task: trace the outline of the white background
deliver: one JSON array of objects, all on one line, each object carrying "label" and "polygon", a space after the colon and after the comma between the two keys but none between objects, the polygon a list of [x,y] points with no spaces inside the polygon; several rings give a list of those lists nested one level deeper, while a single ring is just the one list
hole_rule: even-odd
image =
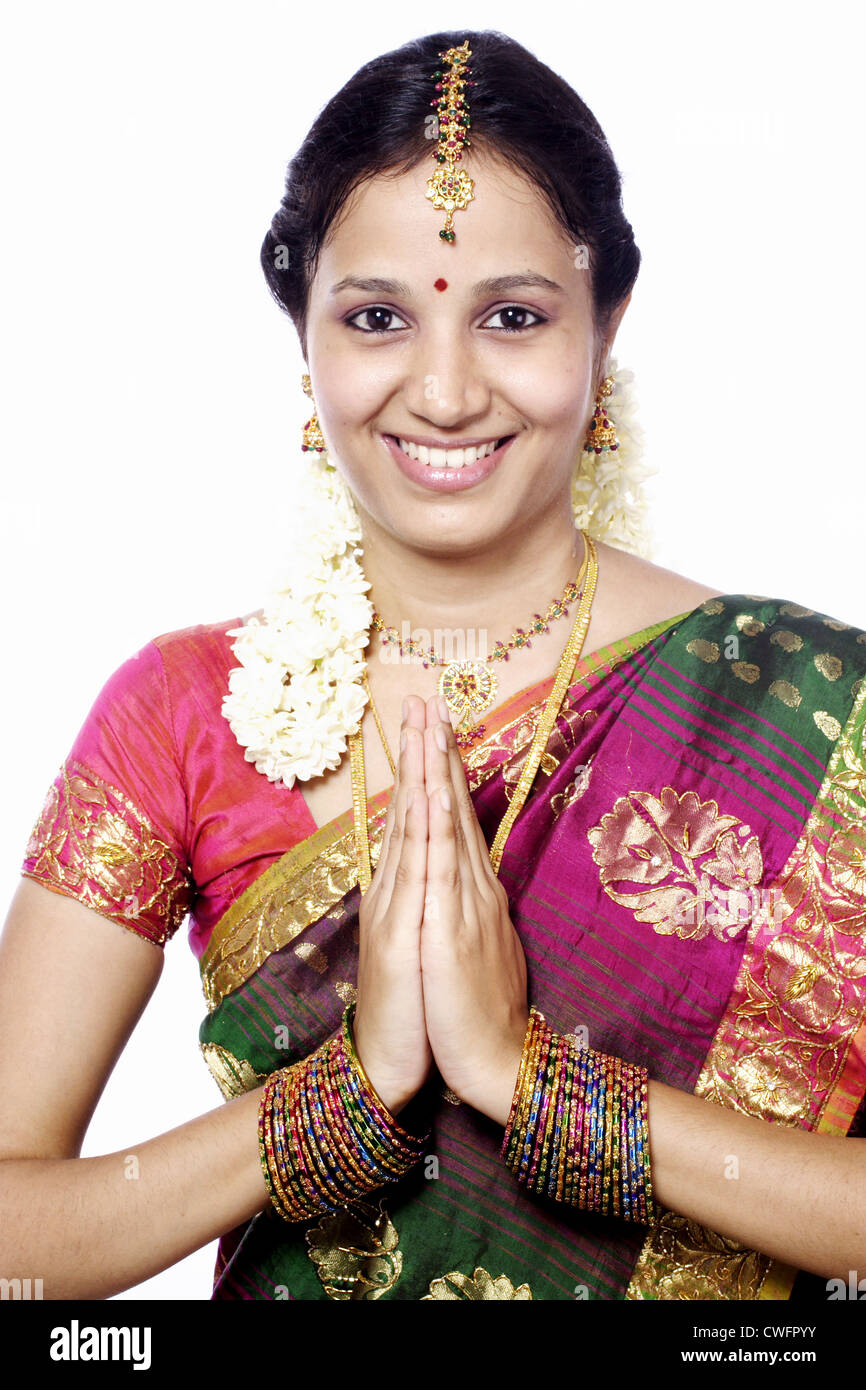
[{"label": "white background", "polygon": [[[259,245],[282,194],[285,167],[321,106],[364,61],[426,32],[460,26],[502,29],[573,84],[602,124],[624,176],[624,204],[645,260],[614,353],[635,372],[649,461],[661,470],[652,485],[656,562],[725,591],[787,597],[866,628],[866,587],[862,580],[864,453],[858,414],[863,368],[861,37],[854,5],[632,3],[466,3],[302,6],[281,1],[149,0],[148,6],[54,2],[7,11],[2,44],[3,218],[0,222],[3,344],[2,566],[7,612],[2,684],[6,793],[2,800],[2,888],[10,899],[30,829],[47,788],[105,678],[158,632],[239,615],[261,604],[291,538],[290,480],[306,410],[295,331],[269,298],[258,263]],[[107,1087],[86,1142],[85,1154],[125,1149],[221,1103],[196,1044],[203,1005],[195,962],[181,933],[170,943],[161,985]],[[207,1299],[213,1247],[124,1296]]]}]

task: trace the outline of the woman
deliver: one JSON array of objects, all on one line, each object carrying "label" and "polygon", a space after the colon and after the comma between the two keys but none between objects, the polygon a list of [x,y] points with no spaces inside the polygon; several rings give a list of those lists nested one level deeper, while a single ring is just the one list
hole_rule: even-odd
[{"label": "woman", "polygon": [[[864,1265],[864,1068],[863,684],[866,633],[787,600],[718,592],[632,555],[604,479],[616,478],[619,387],[610,352],[640,264],[610,151],[593,117],[563,81],[502,35],[441,33],[417,41],[364,67],[320,114],[296,159],[261,257],[270,288],[298,328],[316,409],[304,432],[313,505],[288,589],[256,616],[161,635],[118,669],[93,706],[35,826],[4,938],[0,989],[3,1167],[0,1251],[5,1277],[46,1269],[46,1297],[108,1297],[221,1235],[214,1299],[558,1299],[826,1297],[826,1282]],[[160,974],[163,946],[189,913],[208,1006],[199,1040],[228,1104],[138,1148],[136,1183],[123,1183],[123,1155],[76,1159],[98,1093]],[[560,1101],[595,1147],[570,1147],[553,1119]],[[626,1075],[624,1140],[604,1107]],[[587,477],[599,484],[580,526]],[[482,651],[450,649],[453,633]]]}]

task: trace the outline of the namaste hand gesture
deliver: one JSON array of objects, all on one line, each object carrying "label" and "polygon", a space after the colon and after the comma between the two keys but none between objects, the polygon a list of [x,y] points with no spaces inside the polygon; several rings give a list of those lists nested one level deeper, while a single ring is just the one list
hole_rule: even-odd
[{"label": "namaste hand gesture", "polygon": [[425,1083],[434,1061],[446,1085],[467,1103],[505,1125],[515,1084],[528,1019],[526,966],[523,950],[509,914],[507,896],[493,870],[467,785],[464,768],[444,701],[408,696],[401,732],[399,763],[376,870],[361,904],[358,991],[354,1030],[358,1056],[385,1105],[396,1114]]}]

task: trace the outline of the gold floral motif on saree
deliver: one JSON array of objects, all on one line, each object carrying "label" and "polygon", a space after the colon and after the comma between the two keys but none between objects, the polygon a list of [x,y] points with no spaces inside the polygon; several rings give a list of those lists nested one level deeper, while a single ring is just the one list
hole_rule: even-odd
[{"label": "gold floral motif on saree", "polygon": [[184,921],[192,903],[194,891],[189,870],[156,832],[146,816],[124,794],[79,763],[65,762],[50,789],[27,846],[25,876],[79,901],[96,912],[162,946]]},{"label": "gold floral motif on saree", "polygon": [[237,1057],[227,1049],[219,1044],[211,1042],[199,1044],[201,1052],[225,1099],[230,1101],[262,1085],[270,1073],[258,1073],[246,1059]]},{"label": "gold floral motif on saree", "polygon": [[550,796],[550,805],[554,816],[558,817],[583,797],[589,785],[592,767],[592,754],[587,763],[574,769],[574,777],[563,790]]},{"label": "gold floral motif on saree", "polygon": [[603,889],[613,901],[631,911],[638,922],[651,924],[655,933],[699,941],[711,932],[721,940],[733,938],[746,928],[764,870],[759,839],[735,816],[722,813],[716,800],[703,800],[692,790],[680,794],[671,786],[664,786],[659,797],[648,791],[633,790],[618,799],[611,810],[587,833]]},{"label": "gold floral motif on saree", "polygon": [[380,1199],[377,1205],[356,1201],[322,1217],[317,1224],[306,1232],[308,1252],[328,1297],[336,1301],[376,1300],[395,1286],[402,1271],[403,1257],[398,1248],[398,1234]]},{"label": "gold floral motif on saree", "polygon": [[[777,904],[772,917],[754,917],[729,1003],[695,1086],[696,1095],[729,1108],[783,1124],[839,1136],[847,1134],[863,1093],[866,1048],[866,1006],[863,992],[866,878],[866,691],[864,687],[832,754],[815,807],[777,882]],[[668,1211],[649,1234],[625,1297],[787,1299],[797,1270],[746,1249]]]},{"label": "gold floral motif on saree", "polygon": [[630,1300],[652,1299],[663,1300],[756,1300],[771,1262],[769,1258],[707,1229],[680,1215],[666,1210],[654,1225],[636,1266],[626,1298]]},{"label": "gold floral motif on saree", "polygon": [[495,1278],[482,1268],[477,1266],[471,1276],[458,1272],[449,1273],[431,1282],[428,1294],[424,1295],[421,1301],[532,1301],[531,1287],[525,1283],[516,1288],[504,1273]]},{"label": "gold floral motif on saree", "polygon": [[802,649],[803,644],[803,640],[801,636],[787,629],[780,628],[772,632],[770,638],[770,642],[779,646],[785,651],[791,653],[795,653]]}]

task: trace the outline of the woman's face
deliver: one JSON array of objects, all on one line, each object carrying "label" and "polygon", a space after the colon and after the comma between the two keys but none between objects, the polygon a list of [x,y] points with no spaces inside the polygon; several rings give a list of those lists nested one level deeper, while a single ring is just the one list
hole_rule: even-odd
[{"label": "woman's face", "polygon": [[[472,153],[463,164],[475,181],[475,200],[454,215],[455,244],[438,237],[445,218],[424,195],[433,160],[400,177],[376,177],[354,193],[323,249],[310,293],[307,327],[308,361],[318,416],[329,451],[364,514],[402,543],[427,552],[465,553],[545,524],[573,527],[569,486],[593,406],[596,344],[586,257],[559,229],[534,185],[496,159]],[[456,454],[408,457],[399,440],[424,447],[479,446],[466,471],[441,465],[459,460]],[[510,441],[487,458],[482,449],[506,438]]]}]

